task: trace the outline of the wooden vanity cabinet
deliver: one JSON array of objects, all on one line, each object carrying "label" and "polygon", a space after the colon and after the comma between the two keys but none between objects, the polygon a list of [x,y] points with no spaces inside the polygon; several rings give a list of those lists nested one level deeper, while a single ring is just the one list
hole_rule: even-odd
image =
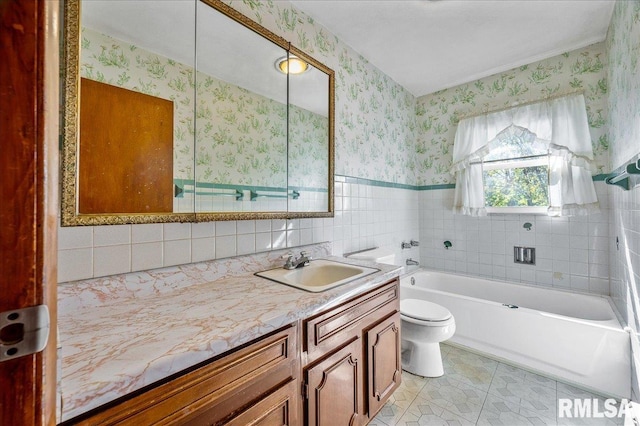
[{"label": "wooden vanity cabinet", "polygon": [[171,425],[296,426],[302,424],[318,426],[366,425],[376,414],[401,382],[400,344],[399,280],[395,279],[332,308],[256,340],[228,354],[175,375],[96,410],[64,423],[86,425]]},{"label": "wooden vanity cabinet", "polygon": [[72,419],[68,424],[95,425],[227,425],[299,425],[300,388],[299,375],[300,367],[298,354],[297,323],[254,342],[228,355],[201,366],[134,396],[117,402],[108,408],[77,421]]},{"label": "wooden vanity cabinet", "polygon": [[304,415],[308,426],[365,425],[374,417],[401,382],[401,357],[399,299],[399,281],[396,279],[355,298],[337,307],[321,313],[303,321],[303,385]]}]

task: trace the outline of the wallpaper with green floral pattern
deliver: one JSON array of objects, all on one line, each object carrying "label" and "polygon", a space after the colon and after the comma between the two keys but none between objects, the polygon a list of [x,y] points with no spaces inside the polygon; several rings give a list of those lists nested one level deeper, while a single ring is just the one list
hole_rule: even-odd
[{"label": "wallpaper with green floral pattern", "polygon": [[308,16],[295,8],[289,2],[268,0],[225,0],[234,8],[290,42],[294,45],[334,70],[336,75],[335,144],[336,174],[390,182],[413,184],[416,180],[417,166],[413,147],[416,133],[415,116],[415,97]]},{"label": "wallpaper with green floral pattern", "polygon": [[286,105],[255,94],[247,90],[198,72],[197,104],[196,111],[196,182],[227,184],[255,185],[285,188],[287,180],[287,122]]},{"label": "wallpaper with green floral pattern", "polygon": [[289,123],[288,168],[289,186],[309,188],[319,188],[326,189],[328,185],[328,118],[293,105],[289,106]]},{"label": "wallpaper with green floral pattern", "polygon": [[[228,83],[199,72],[194,75],[192,67],[153,53],[142,48],[84,28],[82,34],[81,76],[174,101],[174,178],[179,179],[193,179],[193,165],[195,156],[196,181],[208,183],[260,186],[282,188],[287,187],[287,106]],[[292,173],[291,182],[301,182],[297,186],[327,188],[327,118],[292,105],[289,110],[291,139],[289,163]],[[194,127],[194,99],[197,99]],[[194,150],[194,131],[196,141]]]},{"label": "wallpaper with green floral pattern", "polygon": [[[336,74],[335,145],[335,174],[382,181],[418,185],[448,184],[453,182],[450,170],[453,141],[458,117],[555,95],[584,89],[598,173],[608,170],[607,97],[608,86],[604,68],[607,61],[604,42],[416,99],[406,90],[311,18],[293,7],[290,3],[270,0],[225,0],[234,8],[287,40],[334,70]],[[135,87],[153,94],[166,89],[171,94],[163,96],[183,104],[193,102],[185,93],[187,87],[194,87],[193,71],[171,61],[140,55],[133,46],[114,47],[110,42],[98,43],[91,47],[95,57],[91,63],[83,63],[83,75],[106,79],[118,85]],[[249,151],[243,143],[235,148],[228,143],[228,136],[209,128],[209,137],[224,147],[223,161],[231,163],[247,160],[238,166],[239,171],[258,167],[280,177],[283,169],[266,158],[256,161],[260,153]],[[183,116],[176,128],[176,140],[180,152],[188,153],[193,145],[180,143],[194,131],[190,116]],[[130,77],[115,64],[125,61],[138,70],[149,74],[145,77]],[[180,164],[179,158],[175,176],[188,177],[193,174],[189,164]],[[212,155],[204,149],[196,148],[197,163],[206,163]],[[201,174],[208,179],[223,179],[212,167]],[[271,129],[275,139],[281,137],[281,129],[277,125]],[[111,67],[109,75],[97,67],[96,62]],[[235,116],[241,132],[252,131]],[[305,166],[303,166],[293,170],[294,175],[304,176]],[[293,149],[302,157],[308,158],[306,150]],[[224,107],[231,121],[235,110]],[[273,106],[274,116],[281,115],[283,111]],[[210,85],[211,90],[220,89],[222,83]],[[210,114],[198,105],[198,114]],[[258,151],[265,147],[263,139],[258,146]],[[198,132],[207,130],[198,126]],[[320,132],[314,123],[313,128]]]},{"label": "wallpaper with green floral pattern", "polygon": [[610,120],[609,127],[609,137],[611,141],[611,170],[616,169],[640,154],[640,1],[617,1],[609,31],[607,42],[608,53],[609,101]]},{"label": "wallpaper with green floral pattern", "polygon": [[417,136],[414,152],[419,172],[417,185],[451,184],[456,181],[449,171],[452,163],[453,145],[457,123],[460,117],[497,109],[519,103],[580,90],[584,91],[596,165],[600,174],[608,170],[607,104],[606,99],[608,89],[605,66],[607,62],[604,42],[590,46],[508,71],[421,97],[416,102]]}]

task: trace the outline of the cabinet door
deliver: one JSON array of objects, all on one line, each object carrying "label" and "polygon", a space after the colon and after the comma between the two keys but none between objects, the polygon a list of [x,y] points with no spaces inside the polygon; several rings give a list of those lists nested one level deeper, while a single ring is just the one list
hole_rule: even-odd
[{"label": "cabinet door", "polygon": [[296,426],[300,424],[298,417],[299,389],[299,381],[293,380],[258,402],[226,423],[227,426]]},{"label": "cabinet door", "polygon": [[365,422],[363,406],[363,375],[362,338],[357,338],[349,344],[307,370],[305,375],[308,391],[307,409],[306,413],[309,426],[336,426],[359,425]]},{"label": "cabinet door", "polygon": [[391,394],[397,389],[401,381],[401,354],[400,313],[398,312],[383,320],[366,332],[366,341],[368,361],[368,374],[367,387],[369,410],[369,419],[373,417],[382,407]]}]

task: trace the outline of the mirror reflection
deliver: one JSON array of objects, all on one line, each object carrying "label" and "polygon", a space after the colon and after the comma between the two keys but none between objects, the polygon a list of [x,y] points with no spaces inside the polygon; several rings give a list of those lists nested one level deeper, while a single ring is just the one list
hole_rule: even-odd
[{"label": "mirror reflection", "polygon": [[275,61],[288,55],[286,49],[241,25],[203,2],[198,2],[196,33],[197,46],[196,123],[196,212],[261,211],[287,211],[287,75],[276,70]]},{"label": "mirror reflection", "polygon": [[[62,217],[64,226],[105,224],[288,217],[319,217],[332,215],[333,133],[333,72],[218,0],[149,2],[145,0],[82,0],[67,1],[65,127]],[[294,75],[294,64],[286,60],[297,54],[304,72]]]},{"label": "mirror reflection", "polygon": [[[195,56],[195,42],[193,31],[195,20],[195,6],[192,2],[176,1],[149,2],[145,1],[92,1],[81,3],[81,18],[79,73],[82,82],[80,86],[78,213],[84,214],[193,212],[193,199],[175,197],[174,181],[193,180]],[[117,200],[104,202],[105,192],[112,192]],[[149,201],[158,194],[164,199],[161,205]],[[89,209],[86,199],[102,207]],[[137,200],[141,207],[136,210],[129,200]],[[156,130],[164,126],[162,133]]]},{"label": "mirror reflection", "polygon": [[302,52],[296,51],[297,56],[292,53],[289,57],[300,58],[308,66],[298,74],[291,72],[289,76],[289,99],[288,188],[295,196],[289,197],[288,211],[299,212],[328,211],[329,207],[329,180],[332,175],[329,170],[330,110],[330,75],[318,68],[320,64],[312,65],[310,60]]}]

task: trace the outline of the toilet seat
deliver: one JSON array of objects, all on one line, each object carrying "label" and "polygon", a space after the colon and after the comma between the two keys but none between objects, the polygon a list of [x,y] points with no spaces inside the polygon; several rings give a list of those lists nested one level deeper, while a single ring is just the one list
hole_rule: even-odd
[{"label": "toilet seat", "polygon": [[417,299],[404,299],[400,301],[400,309],[401,315],[412,322],[427,324],[429,323],[433,323],[433,325],[446,325],[444,323],[453,318],[451,312],[443,306],[423,300]]}]

